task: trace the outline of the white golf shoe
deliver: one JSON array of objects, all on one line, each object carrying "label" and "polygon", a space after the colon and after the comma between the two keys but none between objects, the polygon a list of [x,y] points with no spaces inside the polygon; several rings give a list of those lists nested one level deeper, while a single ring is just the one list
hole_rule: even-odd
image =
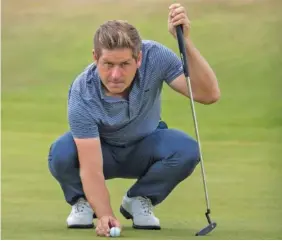
[{"label": "white golf shoe", "polygon": [[93,211],[89,204],[84,198],[81,198],[72,206],[72,210],[66,221],[67,223],[67,227],[70,228],[92,228],[94,227],[93,220]]},{"label": "white golf shoe", "polygon": [[150,199],[143,197],[137,197],[129,198],[126,194],[123,198],[122,204],[120,207],[120,211],[123,216],[127,219],[132,219],[133,221],[133,227],[137,229],[153,229],[157,230],[161,229],[159,219],[154,215],[153,210],[153,206]]}]

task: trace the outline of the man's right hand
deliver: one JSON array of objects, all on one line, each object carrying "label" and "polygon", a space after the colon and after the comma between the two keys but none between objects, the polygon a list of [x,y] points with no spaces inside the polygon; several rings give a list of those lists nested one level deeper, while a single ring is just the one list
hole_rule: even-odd
[{"label": "man's right hand", "polygon": [[80,166],[80,175],[82,182],[83,188],[86,198],[93,210],[97,217],[99,217],[98,223],[96,231],[98,235],[103,236],[109,236],[109,223],[113,226],[117,226],[119,224],[114,217],[113,211],[111,207],[110,200],[110,196],[107,187],[105,183],[105,178],[103,172],[103,160],[100,139],[98,138],[92,138],[84,139],[74,138],[77,147]]},{"label": "man's right hand", "polygon": [[121,226],[119,222],[115,217],[111,216],[102,216],[102,217],[98,219],[96,226],[96,233],[98,236],[102,236],[109,237],[110,235],[110,231],[111,227],[117,227],[121,229]]}]

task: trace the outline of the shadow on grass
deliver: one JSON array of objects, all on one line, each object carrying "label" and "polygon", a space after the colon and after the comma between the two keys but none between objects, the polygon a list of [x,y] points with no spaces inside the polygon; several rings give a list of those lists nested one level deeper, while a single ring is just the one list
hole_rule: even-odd
[{"label": "shadow on grass", "polygon": [[143,239],[147,240],[152,239],[179,239],[183,240],[188,239],[195,239],[195,236],[196,230],[191,229],[187,228],[188,229],[178,228],[163,228],[160,230],[140,230],[134,229],[130,226],[125,226],[124,228],[123,226],[123,231],[121,239]]}]

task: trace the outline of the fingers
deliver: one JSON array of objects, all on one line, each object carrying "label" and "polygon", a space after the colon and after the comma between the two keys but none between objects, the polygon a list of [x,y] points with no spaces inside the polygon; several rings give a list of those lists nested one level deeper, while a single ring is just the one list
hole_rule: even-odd
[{"label": "fingers", "polygon": [[110,235],[109,219],[107,218],[102,218],[97,221],[96,232],[98,236],[104,236],[109,237]]},{"label": "fingers", "polygon": [[186,14],[186,11],[184,7],[177,3],[175,4],[170,5],[169,9],[169,13],[171,17],[174,17],[175,15],[183,13]]},{"label": "fingers", "polygon": [[182,19],[185,20],[186,19],[186,15],[183,13],[179,13],[181,14],[178,14],[173,17],[172,16],[171,22],[173,23]]},{"label": "fingers", "polygon": [[178,14],[173,17],[171,17],[170,22],[173,26],[176,26],[182,24],[188,26],[190,26],[190,22],[185,13],[182,13]]},{"label": "fingers", "polygon": [[181,5],[182,4],[176,3],[169,6],[169,24],[170,24],[174,27],[181,25],[185,26],[188,32],[191,26],[190,22],[187,16],[187,14],[185,8]]},{"label": "fingers", "polygon": [[119,227],[121,230],[121,226],[118,220],[113,217],[109,216],[105,216],[99,219],[98,220],[96,226],[96,233],[98,236],[102,236],[109,237],[110,235],[110,228],[113,227]]},{"label": "fingers", "polygon": [[183,6],[179,6],[181,7],[174,8],[170,10],[172,17],[176,16],[175,15],[183,13],[186,14],[186,11],[184,7]]},{"label": "fingers", "polygon": [[169,10],[174,9],[181,6],[181,4],[177,3],[173,3],[175,4],[171,4],[169,7]]},{"label": "fingers", "polygon": [[106,234],[102,229],[97,226],[96,228],[96,232],[97,236],[103,236],[101,237],[106,236],[107,236],[107,232]]},{"label": "fingers", "polygon": [[111,218],[110,221],[111,226],[113,227],[117,227],[121,229],[121,226],[118,220],[114,218]]},{"label": "fingers", "polygon": [[105,236],[108,237],[109,236],[107,232],[104,232],[106,231],[102,228],[100,228],[102,227],[97,225],[96,228],[96,232],[97,236],[103,236],[101,237]]},{"label": "fingers", "polygon": [[169,16],[170,20],[172,23],[178,21],[182,19],[184,19],[188,20],[188,19],[185,8],[179,4],[172,4],[169,8]]},{"label": "fingers", "polygon": [[99,236],[103,236],[103,231],[101,227],[101,223],[98,219],[96,226],[96,229],[95,230],[97,235]]}]

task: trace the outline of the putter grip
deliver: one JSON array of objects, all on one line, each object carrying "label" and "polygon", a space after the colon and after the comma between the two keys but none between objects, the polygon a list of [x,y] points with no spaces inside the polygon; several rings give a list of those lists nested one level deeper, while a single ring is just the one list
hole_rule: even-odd
[{"label": "putter grip", "polygon": [[183,69],[185,77],[187,77],[189,76],[188,69],[188,59],[186,53],[185,43],[184,41],[182,25],[178,25],[176,28],[177,38],[179,47],[180,55],[182,61]]}]

